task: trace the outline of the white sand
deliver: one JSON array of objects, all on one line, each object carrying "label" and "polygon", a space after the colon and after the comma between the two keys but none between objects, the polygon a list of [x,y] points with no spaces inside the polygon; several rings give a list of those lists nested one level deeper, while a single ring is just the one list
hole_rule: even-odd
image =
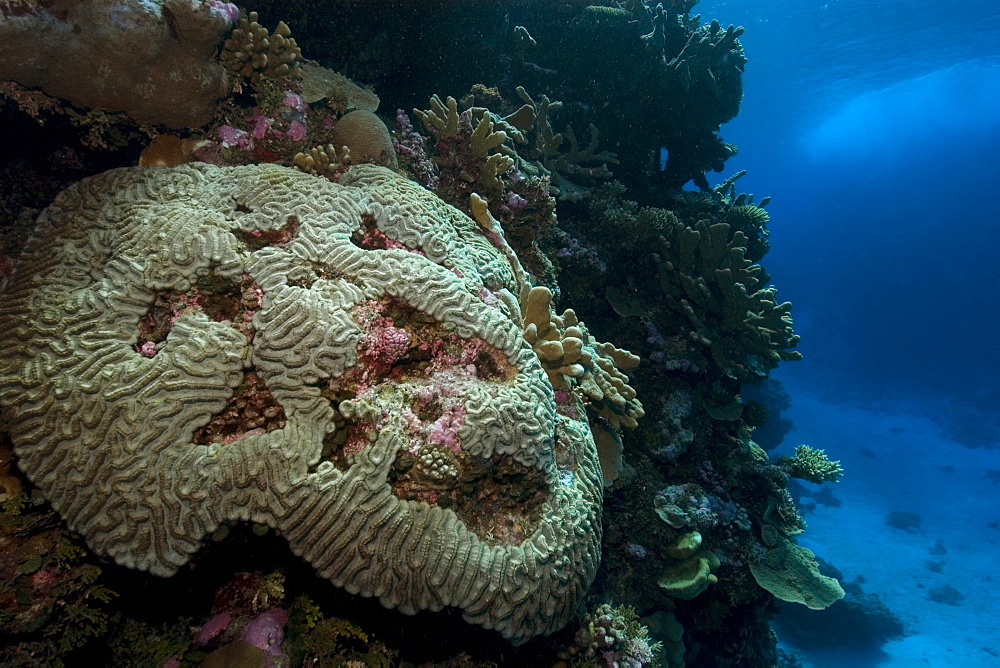
[{"label": "white sand", "polygon": [[[816,512],[807,516],[808,528],[799,541],[838,568],[849,582],[859,575],[864,577],[863,591],[876,594],[903,622],[910,636],[883,645],[884,654],[873,657],[871,649],[816,653],[799,652],[807,666],[825,668],[834,666],[898,668],[959,666],[965,668],[1000,666],[1000,530],[986,525],[1000,519],[1000,484],[992,484],[985,476],[986,469],[1000,469],[1000,450],[969,449],[944,438],[938,428],[926,418],[910,413],[866,410],[824,402],[786,385],[793,397],[792,408],[783,415],[793,420],[796,426],[776,453],[787,454],[800,442],[826,450],[831,459],[839,459],[847,470],[842,480],[831,485],[842,507],[818,506]],[[885,525],[886,514],[895,510],[918,513],[922,518],[920,533],[909,533]],[[948,583],[966,597],[956,606],[928,601],[928,592]],[[948,552],[940,557],[928,552],[940,538]],[[944,561],[943,573],[934,573],[926,567],[927,561]],[[858,453],[864,447],[874,452],[874,458]]]}]

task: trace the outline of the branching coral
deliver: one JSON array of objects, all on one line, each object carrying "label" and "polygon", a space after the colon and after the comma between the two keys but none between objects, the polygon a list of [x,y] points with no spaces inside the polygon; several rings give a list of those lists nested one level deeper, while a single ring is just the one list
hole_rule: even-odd
[{"label": "branching coral", "polygon": [[294,166],[304,172],[324,176],[335,181],[351,164],[350,150],[345,147],[338,149],[331,145],[314,147],[307,152],[301,152],[295,155],[293,159]]},{"label": "branching coral", "polygon": [[690,340],[709,350],[713,361],[725,374],[742,382],[765,374],[783,360],[801,359],[801,355],[793,350],[800,338],[791,332],[790,303],[776,303],[776,289],[767,285],[768,277],[760,266],[752,264],[745,256],[746,237],[742,231],[732,232],[729,224],[700,220],[691,227],[676,222],[663,238],[668,248],[656,254],[659,284],[666,306],[687,323]]},{"label": "branching coral", "polygon": [[669,188],[679,188],[692,179],[703,191],[710,189],[704,174],[708,170],[721,171],[726,160],[735,154],[735,148],[722,141],[718,134],[720,126],[737,115],[742,97],[742,73],[747,60],[738,38],[744,32],[742,27],[730,26],[724,29],[716,20],[702,26],[699,16],[689,16],[691,2],[684,0],[668,3],[647,0],[629,3],[629,8],[642,35],[635,38],[640,44],[632,54],[636,64],[631,70],[628,89],[644,91],[642,96],[630,100],[631,117],[640,119],[650,129],[642,138],[651,161],[657,159],[652,153],[664,148],[668,151],[666,163],[656,178]]},{"label": "branching coral", "polygon": [[[534,165],[521,165],[528,172],[540,169],[552,180],[553,194],[562,199],[580,202],[587,192],[573,180],[582,179],[588,183],[610,179],[613,175],[606,163],[618,163],[617,157],[609,151],[597,151],[600,135],[596,126],[590,125],[590,141],[586,147],[581,148],[572,127],[568,126],[564,133],[554,133],[548,113],[562,108],[562,102],[550,101],[546,95],[540,95],[537,103],[523,87],[518,87],[517,92],[520,97],[531,110],[532,126],[532,142],[526,156]],[[593,163],[597,165],[585,166]]]},{"label": "branching coral", "polygon": [[299,78],[303,75],[299,62],[302,57],[301,51],[292,37],[290,28],[281,20],[271,34],[259,23],[257,12],[250,12],[247,18],[240,18],[237,26],[226,41],[221,54],[222,61],[232,73],[255,83],[262,77],[277,79],[287,77]]},{"label": "branching coral", "polygon": [[470,109],[459,113],[457,100],[449,96],[444,102],[435,94],[430,101],[431,109],[426,111],[414,109],[415,114],[435,137],[437,150],[434,160],[442,167],[456,170],[460,180],[468,184],[470,189],[480,188],[485,192],[496,192],[503,188],[500,178],[515,164],[511,156],[512,150],[503,145],[509,137],[504,130],[498,128],[492,115],[484,109],[480,109],[476,119]]},{"label": "branching coral", "polygon": [[531,289],[522,307],[525,338],[532,346],[555,389],[573,389],[580,393],[587,406],[616,429],[635,427],[644,413],[641,404],[623,371],[638,366],[639,358],[631,353],[617,348],[611,344],[596,342],[570,308],[558,317],[551,310],[552,292],[542,286]]},{"label": "branching coral", "polygon": [[604,661],[607,665],[634,666],[652,665],[661,649],[661,643],[653,641],[648,630],[640,621],[634,609],[624,606],[614,607],[608,604],[603,604],[582,616],[581,625],[574,638],[574,643],[559,653],[559,658],[577,665],[600,665]]},{"label": "branching coral", "polygon": [[[506,117],[501,118],[484,107],[469,107],[460,112],[461,104],[450,97],[443,101],[435,95],[431,100],[431,110],[413,110],[434,138],[432,157],[439,174],[432,179],[437,194],[450,203],[464,209],[469,196],[474,192],[488,200],[492,215],[502,222],[511,244],[518,252],[527,269],[553,290],[557,290],[553,265],[540,247],[555,222],[555,202],[549,193],[548,175],[527,175],[514,168],[521,161],[513,145],[526,143],[521,127],[529,127],[534,119],[530,107],[524,106]],[[424,165],[414,177],[425,180],[428,171]]]},{"label": "branching coral", "polygon": [[806,445],[798,445],[795,449],[795,454],[791,457],[786,456],[778,458],[777,465],[786,469],[791,477],[802,479],[815,484],[838,481],[844,470],[839,461],[831,461],[823,450],[813,448]]}]

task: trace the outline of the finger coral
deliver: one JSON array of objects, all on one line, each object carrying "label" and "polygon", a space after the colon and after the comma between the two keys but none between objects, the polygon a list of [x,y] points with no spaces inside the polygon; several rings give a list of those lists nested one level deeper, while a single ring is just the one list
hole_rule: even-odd
[{"label": "finger coral", "polygon": [[92,177],[64,191],[44,213],[0,304],[0,327],[11,334],[0,342],[0,398],[22,468],[90,547],[124,565],[167,577],[177,571],[223,521],[250,521],[271,526],[321,575],[337,585],[407,613],[456,607],[469,622],[495,630],[515,643],[557,630],[571,618],[594,576],[600,553],[601,476],[587,420],[558,412],[552,388],[510,305],[514,271],[471,220],[423,189],[382,167],[360,164],[341,176],[339,184],[278,165],[218,167],[198,163],[169,168],[126,168]]},{"label": "finger coral", "polygon": [[298,78],[302,76],[300,64],[302,57],[301,51],[292,37],[290,28],[282,20],[270,34],[257,20],[258,16],[256,12],[250,12],[247,18],[241,18],[223,48],[221,58],[230,71],[255,83],[262,77],[273,79],[280,79],[287,76]]},{"label": "finger coral", "polygon": [[560,317],[551,312],[552,293],[546,287],[531,288],[522,308],[525,327],[525,338],[533,347],[555,390],[576,388],[588,407],[617,429],[623,427],[634,428],[644,413],[641,405],[623,370],[631,369],[638,365],[639,358],[627,351],[619,349],[610,344],[596,342],[571,309],[567,309]]}]

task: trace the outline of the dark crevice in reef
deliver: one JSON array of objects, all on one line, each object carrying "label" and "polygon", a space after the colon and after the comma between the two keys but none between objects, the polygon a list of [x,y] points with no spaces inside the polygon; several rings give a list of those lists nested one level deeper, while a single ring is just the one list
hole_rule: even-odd
[{"label": "dark crevice in reef", "polygon": [[485,459],[432,444],[421,447],[416,453],[406,451],[398,452],[388,479],[393,492],[399,499],[423,501],[440,507],[453,509],[467,528],[489,544],[519,544],[537,529],[543,504],[551,495],[544,471],[524,466],[508,456],[496,455]]},{"label": "dark crevice in reef", "polygon": [[196,431],[192,438],[193,442],[200,445],[234,442],[253,434],[265,433],[283,428],[286,424],[287,418],[284,410],[255,370],[251,368],[245,374],[241,383],[236,389],[224,408],[213,416],[208,424]]},{"label": "dark crevice in reef", "polygon": [[177,318],[190,313],[201,312],[214,322],[228,321],[249,340],[253,340],[254,332],[251,322],[253,315],[260,306],[263,294],[260,288],[248,274],[243,274],[239,281],[210,272],[200,279],[187,291],[166,290],[155,293],[145,314],[137,323],[138,337],[135,347],[138,352],[147,357],[154,357],[167,339]]},{"label": "dark crevice in reef", "polygon": [[394,249],[411,250],[404,244],[386,234],[383,230],[379,229],[373,216],[367,213],[361,215],[361,227],[351,235],[351,243],[365,250],[385,250]]},{"label": "dark crevice in reef", "polygon": [[268,246],[285,246],[297,236],[301,224],[297,216],[289,215],[282,227],[271,230],[263,230],[259,229],[234,231],[235,236],[246,245],[247,249],[252,252]]},{"label": "dark crevice in reef", "polygon": [[[515,648],[494,632],[462,623],[461,612],[453,609],[409,615],[382,606],[378,599],[349,594],[316,575],[312,567],[292,553],[286,541],[273,531],[260,532],[260,527],[244,523],[234,523],[202,546],[188,565],[167,579],[108,563],[103,567],[106,584],[118,594],[114,600],[119,622],[111,633],[121,638],[130,632],[123,625],[126,620],[135,620],[162,631],[163,643],[166,648],[168,628],[176,628],[177,619],[205,620],[212,616],[213,608],[226,593],[247,576],[268,577],[276,574],[287,603],[305,595],[321,609],[343,611],[342,616],[363,629],[378,629],[378,639],[399,653],[397,665],[438,662],[441,656],[463,652],[468,657],[466,665],[487,665],[472,662],[490,661],[495,665],[541,666],[550,664],[553,643],[566,644],[572,641],[573,629],[568,629],[548,638],[537,639]],[[110,652],[113,644],[103,650],[88,646],[86,653],[67,656],[66,665],[121,665]],[[444,633],[442,629],[462,627],[462,634]]]}]

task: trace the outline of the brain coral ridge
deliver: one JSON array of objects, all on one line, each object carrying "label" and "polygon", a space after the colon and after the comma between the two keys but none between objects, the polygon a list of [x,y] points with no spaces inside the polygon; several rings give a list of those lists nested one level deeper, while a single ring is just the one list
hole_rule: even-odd
[{"label": "brain coral ridge", "polygon": [[601,480],[595,447],[586,422],[557,414],[552,387],[516,321],[512,267],[468,217],[383,167],[359,165],[338,183],[278,166],[189,166],[121,168],[88,179],[64,191],[44,213],[0,304],[0,398],[22,468],[93,549],[125,565],[165,576],[175,573],[222,522],[244,520],[271,525],[326,579],[406,613],[457,607],[469,622],[491,628],[515,642],[557,630],[570,618],[594,576],[599,559]]}]

